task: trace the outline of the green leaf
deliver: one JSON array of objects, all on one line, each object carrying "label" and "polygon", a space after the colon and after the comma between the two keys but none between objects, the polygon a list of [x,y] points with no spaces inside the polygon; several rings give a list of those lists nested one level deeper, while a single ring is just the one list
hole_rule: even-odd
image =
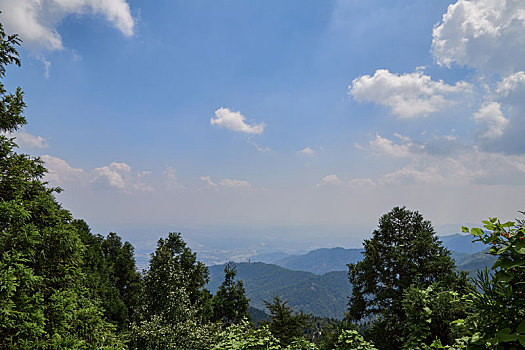
[{"label": "green leaf", "polygon": [[497,332],[496,337],[502,342],[509,342],[516,341],[518,338],[516,334],[512,334],[509,332],[511,332],[510,328],[506,328]]},{"label": "green leaf", "polygon": [[515,247],[514,248],[517,253],[521,254],[525,254],[525,240],[519,240],[515,245]]},{"label": "green leaf", "polygon": [[467,233],[469,233],[469,228],[465,226],[462,226],[462,232]]},{"label": "green leaf", "polygon": [[484,233],[482,229],[480,228],[472,228],[471,230],[471,234],[476,236],[481,235],[485,234]]},{"label": "green leaf", "polygon": [[523,320],[522,320],[520,324],[518,326],[516,330],[517,333],[525,333],[525,319]]},{"label": "green leaf", "polygon": [[477,332],[478,333],[474,333],[471,338],[471,342],[476,344],[476,343],[480,344],[480,342],[482,339],[481,333]]}]

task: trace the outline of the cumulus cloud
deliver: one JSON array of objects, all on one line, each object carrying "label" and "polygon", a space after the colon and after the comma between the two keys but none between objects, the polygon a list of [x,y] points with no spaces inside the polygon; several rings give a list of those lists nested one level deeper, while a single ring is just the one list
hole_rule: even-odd
[{"label": "cumulus cloud", "polygon": [[220,108],[215,111],[215,117],[210,119],[210,124],[221,128],[225,128],[230,130],[244,133],[249,134],[262,134],[265,126],[264,123],[254,124],[250,124],[246,123],[246,119],[244,115],[239,112],[234,112],[227,108]]},{"label": "cumulus cloud", "polygon": [[[525,155],[511,155],[501,152],[485,151],[478,146],[464,144],[453,135],[436,136],[422,143],[416,143],[406,136],[399,134],[393,134],[400,140],[398,144],[392,140],[376,135],[375,139],[371,140],[368,148],[363,150],[378,154],[382,154],[389,157],[397,157],[401,161],[407,162],[399,168],[380,175],[373,181],[376,185],[389,186],[396,186],[416,184],[461,185],[481,183],[492,184],[519,183],[525,174]],[[489,123],[497,123],[497,119],[491,113],[491,108],[487,108],[488,112],[479,117],[481,121]],[[494,133],[497,128],[493,127],[488,132]],[[344,184],[340,179],[338,184]],[[356,179],[355,184],[361,183]]]},{"label": "cumulus cloud", "polygon": [[46,139],[40,136],[36,136],[29,133],[22,129],[16,131],[12,133],[9,133],[5,136],[16,138],[15,143],[16,141],[17,145],[23,148],[38,149],[43,149],[49,147],[48,143]]},{"label": "cumulus cloud", "polygon": [[309,146],[306,147],[300,151],[303,154],[309,155],[313,155],[315,153],[313,149]]},{"label": "cumulus cloud", "polygon": [[490,102],[484,104],[473,116],[477,123],[482,122],[489,124],[486,131],[482,136],[491,139],[500,137],[503,133],[505,128],[509,122],[507,118],[505,118],[501,110],[501,105],[497,102]]},{"label": "cumulus cloud", "polygon": [[114,162],[109,165],[93,169],[93,175],[92,182],[99,182],[106,183],[113,187],[120,189],[124,189],[126,187],[126,183],[124,181],[124,176],[130,173],[130,168],[127,164],[123,163],[118,163]]},{"label": "cumulus cloud", "polygon": [[414,148],[420,148],[413,144],[410,138],[399,134],[394,134],[401,140],[402,144],[396,144],[391,140],[387,138],[382,137],[378,134],[376,134],[376,138],[369,141],[369,144],[373,150],[377,153],[384,154],[394,157],[405,157],[409,156],[412,152]]},{"label": "cumulus cloud", "polygon": [[45,177],[45,180],[57,185],[63,185],[69,182],[81,182],[87,178],[87,174],[83,169],[79,168],[74,168],[70,165],[64,160],[59,158],[48,155],[44,155],[40,157],[44,162],[48,172]]},{"label": "cumulus cloud", "polygon": [[525,70],[525,12],[522,0],[507,0],[503,1],[485,0],[460,0],[449,6],[440,23],[433,28],[432,52],[438,64],[448,66],[454,64],[476,68],[481,70],[506,74],[516,70]]},{"label": "cumulus cloud", "polygon": [[400,75],[392,73],[384,69],[378,69],[373,76],[365,75],[355,79],[349,87],[349,92],[358,102],[370,102],[382,105],[390,109],[392,114],[396,115],[399,118],[412,118],[424,116],[440,111],[457,103],[456,98],[472,91],[472,85],[461,80],[454,85],[445,84],[442,80],[436,81],[432,80],[430,76],[424,75],[422,71],[417,71],[413,73]]},{"label": "cumulus cloud", "polygon": [[62,159],[48,155],[40,157],[45,163],[48,172],[45,177],[50,183],[62,186],[73,183],[81,186],[94,185],[118,189],[124,192],[143,191],[154,191],[153,187],[142,180],[152,173],[147,171],[137,172],[132,171],[131,167],[125,163],[113,162],[108,165],[96,168],[90,171],[87,171],[81,168],[74,168],[66,161]]},{"label": "cumulus cloud", "polygon": [[127,36],[132,36],[134,28],[134,20],[131,15],[129,5],[125,0],[10,0],[0,0],[0,7],[2,11],[0,18],[8,32],[19,34],[25,44],[37,47],[44,47],[49,50],[59,50],[64,48],[61,37],[57,29],[62,21],[70,15],[83,15],[92,14],[104,16],[106,20]]}]

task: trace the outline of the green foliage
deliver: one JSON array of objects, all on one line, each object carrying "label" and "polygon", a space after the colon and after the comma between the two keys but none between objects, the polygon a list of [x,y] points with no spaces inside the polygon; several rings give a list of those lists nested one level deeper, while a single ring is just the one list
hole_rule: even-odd
[{"label": "green foliage", "polygon": [[219,288],[216,294],[213,298],[213,319],[217,321],[221,321],[227,325],[238,322],[242,319],[251,317],[248,312],[249,303],[249,299],[246,298],[243,283],[242,281],[235,281],[236,271],[235,263],[231,262],[224,267],[225,277],[224,282]]},{"label": "green foliage", "polygon": [[355,330],[355,326],[345,320],[330,324],[323,328],[320,336],[317,342],[320,350],[332,350],[336,347],[339,337],[344,330]]},{"label": "green foliage", "polygon": [[[16,144],[2,133],[14,131],[27,122],[22,114],[25,106],[19,87],[14,94],[7,94],[4,85],[0,84],[0,296],[0,349],[122,349],[125,345],[115,336],[114,328],[103,319],[102,312],[96,300],[91,298],[84,284],[85,280],[81,269],[84,246],[72,221],[71,214],[57,203],[53,195],[58,189],[48,188],[42,180],[46,170],[39,159],[15,152]],[[0,24],[0,78],[4,77],[7,63],[20,64],[15,46],[20,42],[16,36],[7,36]]]},{"label": "green foliage", "polygon": [[355,330],[343,330],[339,336],[336,346],[333,350],[377,350],[372,343],[365,341],[363,337]]},{"label": "green foliage", "polygon": [[379,348],[384,349],[400,348],[404,332],[402,325],[406,318],[402,303],[405,291],[413,284],[427,286],[434,282],[444,283],[452,288],[459,283],[465,282],[465,278],[459,278],[454,269],[454,262],[451,258],[448,250],[441,246],[439,241],[430,222],[423,219],[421,214],[397,207],[380,218],[378,229],[374,231],[371,239],[364,241],[364,259],[356,264],[349,264],[349,279],[353,287],[347,316],[350,321],[359,321],[369,318],[375,320],[370,332],[372,337]]},{"label": "green foliage", "polygon": [[156,251],[152,255],[149,268],[144,277],[144,293],[142,299],[142,304],[138,312],[137,321],[132,325],[130,346],[135,349],[148,350],[159,349],[208,349],[216,332],[216,325],[209,323],[209,315],[211,314],[210,293],[203,287],[207,281],[208,272],[206,266],[196,260],[196,254],[189,249],[178,233],[169,233],[167,239],[160,238]]},{"label": "green foliage", "polygon": [[415,285],[411,286],[405,293],[403,303],[406,319],[403,325],[406,328],[404,342],[402,349],[426,349],[428,344],[438,339],[440,344],[450,345],[455,342],[456,335],[453,328],[452,321],[466,317],[468,311],[466,302],[467,294],[461,294],[455,291],[450,291],[444,286],[435,283],[425,288],[419,288]]},{"label": "green foliage", "polygon": [[[518,221],[518,226],[513,222],[500,223],[496,218],[491,218],[483,223],[485,229],[473,228],[469,231],[478,240],[491,246],[489,254],[496,256],[497,260],[492,267],[495,276],[490,275],[488,271],[480,272],[476,283],[480,292],[472,291],[469,302],[473,312],[464,320],[458,321],[468,336],[468,349],[508,349],[525,347],[525,229]],[[469,232],[468,228],[464,227],[464,231]]]},{"label": "green foliage", "polygon": [[301,312],[299,313],[294,313],[291,308],[287,306],[287,302],[282,300],[276,295],[272,301],[273,302],[265,302],[271,318],[271,323],[269,324],[269,328],[273,335],[278,338],[283,346],[289,346],[295,339],[303,337],[309,320],[309,316]]},{"label": "green foliage", "polygon": [[278,350],[282,348],[279,344],[279,340],[274,337],[266,325],[257,329],[245,319],[238,324],[233,324],[219,334],[215,340],[213,350]]},{"label": "green foliage", "polygon": [[139,303],[141,290],[141,277],[136,268],[133,252],[134,248],[129,242],[122,243],[121,239],[116,233],[111,233],[105,238],[100,235],[92,234],[88,225],[82,220],[75,220],[71,223],[76,227],[82,241],[86,248],[82,265],[82,269],[86,276],[86,285],[93,297],[101,300],[101,305],[104,309],[104,317],[117,326],[119,331],[127,331]]},{"label": "green foliage", "polygon": [[312,342],[302,337],[298,338],[296,338],[284,349],[289,350],[318,350],[318,347]]}]

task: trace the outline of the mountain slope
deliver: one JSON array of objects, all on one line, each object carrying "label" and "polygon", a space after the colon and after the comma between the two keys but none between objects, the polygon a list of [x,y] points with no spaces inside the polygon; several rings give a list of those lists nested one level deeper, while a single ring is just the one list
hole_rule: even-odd
[{"label": "mountain slope", "polygon": [[311,251],[303,255],[294,255],[286,257],[275,262],[275,264],[288,269],[299,271],[308,271],[317,274],[322,274],[333,271],[348,271],[347,263],[354,263],[362,259],[362,255],[363,249],[347,249],[338,247],[336,248],[324,248]]},{"label": "mountain slope", "polygon": [[444,236],[440,236],[439,239],[443,242],[443,246],[452,251],[463,253],[474,254],[479,252],[486,248],[485,244],[481,242],[473,242],[473,236],[468,234],[469,235],[453,234],[455,235]]},{"label": "mountain slope", "polygon": [[[297,311],[301,311],[317,316],[342,319],[347,306],[347,298],[351,293],[351,287],[345,271],[333,272],[323,275],[316,275],[310,272],[296,271],[289,270],[275,265],[260,263],[237,263],[237,278],[243,281],[247,296],[250,300],[251,306],[266,311],[264,300],[270,301],[276,295],[288,301],[288,305]],[[210,275],[209,290],[214,294],[224,278],[224,265],[209,266]]]}]

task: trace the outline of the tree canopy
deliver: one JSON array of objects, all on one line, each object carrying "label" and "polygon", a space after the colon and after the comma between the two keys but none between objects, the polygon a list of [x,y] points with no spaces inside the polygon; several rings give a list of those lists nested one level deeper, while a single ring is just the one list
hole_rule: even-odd
[{"label": "tree canopy", "polygon": [[[0,348],[43,349],[69,349],[122,348],[124,344],[115,336],[114,327],[103,319],[103,311],[97,300],[92,298],[85,284],[85,277],[82,271],[82,258],[85,248],[72,221],[72,215],[55,200],[54,195],[60,189],[48,187],[42,179],[46,170],[41,160],[16,152],[17,144],[6,133],[13,132],[26,123],[23,113],[25,105],[22,90],[18,87],[14,93],[8,93],[0,81],[0,276]],[[7,36],[0,23],[0,78],[4,78],[7,64],[20,64],[16,47],[20,43],[16,35]]]},{"label": "tree canopy", "polygon": [[[377,336],[385,342],[382,348],[398,348],[403,335],[401,324],[405,318],[402,302],[405,293],[412,284],[423,285],[429,285],[434,282],[439,282],[451,287],[459,283],[461,279],[454,269],[455,265],[450,256],[450,252],[441,245],[430,222],[424,219],[420,213],[408,210],[403,207],[396,207],[380,218],[378,228],[372,233],[372,238],[364,241],[364,259],[356,264],[349,264],[349,279],[353,287],[347,315],[348,320],[356,322],[367,320],[376,320],[374,330],[388,335],[388,337]],[[380,343],[376,340],[376,345],[381,347]]]}]

